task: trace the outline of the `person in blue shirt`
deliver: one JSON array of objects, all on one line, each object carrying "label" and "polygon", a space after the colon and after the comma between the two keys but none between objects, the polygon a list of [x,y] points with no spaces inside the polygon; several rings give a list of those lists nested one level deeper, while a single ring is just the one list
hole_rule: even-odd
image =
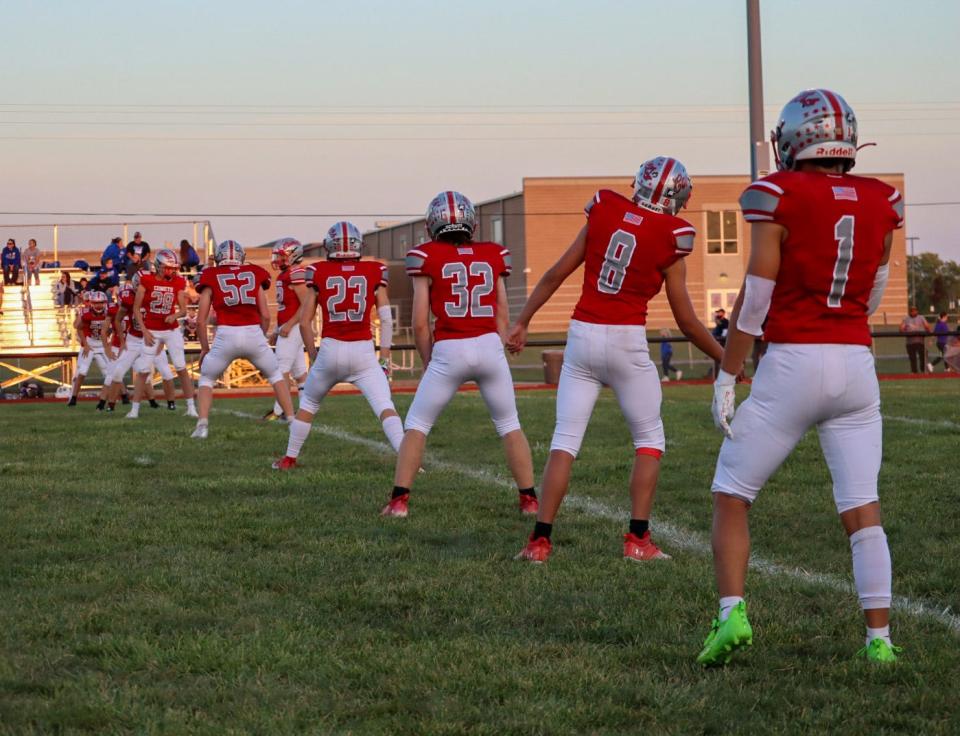
[{"label": "person in blue shirt", "polygon": [[936,357],[930,362],[931,371],[932,373],[932,367],[944,361],[944,371],[950,370],[944,359],[944,354],[946,350],[948,335],[950,331],[948,320],[948,314],[944,311],[940,311],[938,321],[934,324],[933,332],[936,336],[936,345],[940,355]]},{"label": "person in blue shirt", "polygon": [[[682,380],[683,373],[671,365],[673,353],[672,343],[665,341],[660,343],[660,349],[661,363],[663,374],[661,382],[669,382],[671,372],[676,375],[676,380]],[[670,338],[671,334],[669,329],[663,328],[660,332],[661,336],[665,338]]]},{"label": "person in blue shirt", "polygon": [[91,280],[88,288],[108,292],[109,295],[119,287],[119,274],[117,270],[114,266],[111,257],[104,260],[104,265]]},{"label": "person in blue shirt", "polygon": [[196,251],[191,245],[188,240],[184,239],[180,241],[179,253],[180,257],[181,271],[189,271],[197,268],[200,264],[200,260]]},{"label": "person in blue shirt", "polygon": [[118,268],[122,268],[124,264],[125,250],[122,245],[122,239],[116,236],[105,249],[101,257],[101,265],[105,266],[108,259],[112,261],[114,266]]},{"label": "person in blue shirt", "polygon": [[19,279],[19,274],[21,267],[21,254],[15,243],[15,240],[11,238],[7,242],[6,246],[3,250],[0,259],[2,263],[4,279],[4,285],[16,285]]}]

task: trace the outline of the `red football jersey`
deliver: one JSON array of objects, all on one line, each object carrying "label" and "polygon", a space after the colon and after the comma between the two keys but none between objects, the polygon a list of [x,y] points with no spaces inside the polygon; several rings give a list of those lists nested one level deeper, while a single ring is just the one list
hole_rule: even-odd
[{"label": "red football jersey", "polygon": [[102,336],[105,325],[111,318],[109,308],[98,314],[91,309],[85,309],[81,314],[81,328],[88,341],[92,340],[98,342],[102,341]]},{"label": "red football jersey", "polygon": [[144,323],[147,329],[160,331],[174,329],[178,325],[165,322],[165,318],[176,313],[178,309],[178,294],[186,289],[186,281],[182,276],[176,275],[169,280],[152,273],[144,273],[141,277],[141,285],[145,291],[142,306]]},{"label": "red football jersey", "polygon": [[409,251],[406,257],[406,272],[412,277],[425,276],[430,278],[430,297],[431,309],[435,317],[434,341],[475,337],[496,331],[497,286],[499,278],[509,276],[513,267],[510,252],[499,244],[484,242],[459,245],[435,241],[420,245]]},{"label": "red football jersey", "polygon": [[296,314],[300,306],[300,301],[293,286],[305,283],[305,267],[296,265],[283,270],[276,279],[277,319],[278,327],[292,319]]},{"label": "red football jersey", "polygon": [[[125,308],[125,316],[121,322],[121,326],[125,334],[142,339],[142,333],[137,329],[136,324],[132,317],[136,291],[130,284],[126,284],[120,291],[120,305]],[[146,309],[142,307],[141,311],[144,316],[146,315]]]},{"label": "red football jersey", "polygon": [[[114,327],[115,318],[120,308],[118,304],[111,304],[108,309],[108,314],[111,330],[111,343],[114,348],[119,348],[121,343],[121,336]],[[123,324],[121,324],[121,328],[123,328]]]},{"label": "red football jersey", "polygon": [[375,292],[378,288],[387,286],[388,278],[387,267],[377,261],[352,259],[333,259],[318,262],[306,268],[304,276],[307,286],[317,291],[317,299],[322,315],[322,337],[346,341],[372,340],[371,314],[375,304]]},{"label": "red football jersey", "polygon": [[868,323],[868,300],[883,253],[886,235],[903,224],[903,202],[898,190],[876,179],[850,175],[784,171],[775,173],[751,184],[741,196],[740,203],[745,219],[750,222],[777,222],[788,231],[781,245],[781,260],[763,337],[770,342],[795,343],[831,343],[871,345]]},{"label": "red football jersey", "polygon": [[198,292],[208,288],[212,291],[212,308],[216,311],[217,323],[222,326],[240,326],[259,325],[261,321],[260,313],[257,304],[257,289],[269,289],[271,281],[269,273],[261,267],[253,264],[225,265],[205,268],[202,272],[197,288]]},{"label": "red football jersey", "polygon": [[695,233],[694,227],[681,218],[645,209],[612,190],[599,190],[585,209],[588,220],[582,293],[572,317],[580,321],[603,324],[645,325],[648,303],[660,290],[664,280],[664,270],[681,258],[692,253]]}]

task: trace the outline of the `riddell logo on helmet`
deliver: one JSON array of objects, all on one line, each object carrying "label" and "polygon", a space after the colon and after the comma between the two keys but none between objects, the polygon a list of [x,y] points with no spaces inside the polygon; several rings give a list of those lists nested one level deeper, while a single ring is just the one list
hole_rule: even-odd
[{"label": "riddell logo on helmet", "polygon": [[849,148],[845,146],[819,146],[815,152],[815,157],[820,158],[850,157]]}]

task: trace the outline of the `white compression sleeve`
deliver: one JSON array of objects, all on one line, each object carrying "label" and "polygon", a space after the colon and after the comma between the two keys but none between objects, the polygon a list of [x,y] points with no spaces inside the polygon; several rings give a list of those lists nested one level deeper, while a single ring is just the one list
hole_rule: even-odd
[{"label": "white compression sleeve", "polygon": [[874,284],[868,300],[868,315],[872,315],[878,308],[882,299],[889,277],[889,264],[884,264],[877,269]]},{"label": "white compression sleeve", "polygon": [[381,349],[388,349],[392,348],[393,324],[391,308],[388,304],[378,308],[378,314],[380,321],[380,345]]},{"label": "white compression sleeve", "polygon": [[768,312],[776,281],[748,274],[745,281],[744,296],[741,306],[736,326],[741,331],[756,336],[761,335],[763,330],[762,326]]}]

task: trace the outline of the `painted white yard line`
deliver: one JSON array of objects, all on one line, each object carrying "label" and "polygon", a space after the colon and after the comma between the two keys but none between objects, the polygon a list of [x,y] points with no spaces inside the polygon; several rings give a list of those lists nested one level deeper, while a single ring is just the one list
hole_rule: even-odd
[{"label": "painted white yard line", "polygon": [[[785,578],[856,596],[856,591],[851,582],[834,575],[806,570],[768,560],[753,554],[750,561],[751,568],[764,575]],[[920,618],[929,618],[947,627],[954,633],[960,635],[960,616],[951,612],[949,607],[929,601],[916,600],[895,595],[892,605],[893,609]],[[673,547],[704,556],[712,556],[710,543],[698,533],[676,525],[657,517],[654,521],[658,538],[667,541]],[[425,459],[427,468],[438,468],[513,491],[516,487],[513,482],[487,470],[439,459],[428,454]],[[628,513],[587,496],[568,494],[565,500],[566,505],[590,516],[623,523],[629,520]],[[392,448],[386,443],[359,436],[336,427],[316,423],[311,426],[313,432],[375,450],[380,453],[393,453]],[[212,411],[248,419],[260,419],[255,414],[218,408]]]},{"label": "painted white yard line", "polygon": [[919,426],[934,427],[957,430],[960,430],[960,422],[956,422],[948,420],[936,420],[883,414],[883,420]]}]

